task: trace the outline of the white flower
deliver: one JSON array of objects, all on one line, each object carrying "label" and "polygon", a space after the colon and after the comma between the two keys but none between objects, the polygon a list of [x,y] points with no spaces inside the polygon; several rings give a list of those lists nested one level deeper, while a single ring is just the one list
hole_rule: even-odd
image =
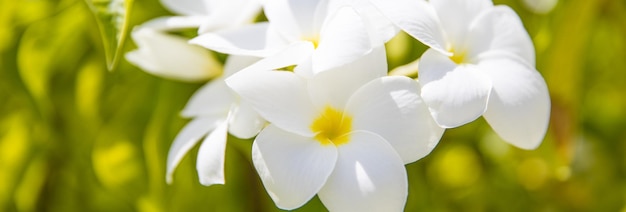
[{"label": "white flower", "polygon": [[402,0],[385,1],[381,0],[370,0],[393,22],[408,33],[430,47],[421,58],[419,64],[419,81],[422,87],[421,95],[431,111],[437,123],[444,127],[456,127],[472,121],[482,115],[492,127],[503,139],[520,148],[529,149],[536,148],[542,141],[548,125],[550,106],[549,94],[544,80],[535,69],[535,60],[534,47],[517,14],[506,6],[494,6],[490,0],[432,0],[428,3],[424,1]]},{"label": "white flower", "polygon": [[131,34],[139,49],[128,52],[125,56],[128,61],[149,73],[158,76],[166,78],[192,82],[206,80],[221,74],[221,64],[210,54],[208,50],[198,46],[188,44],[186,39],[180,36],[170,35],[164,32],[158,31],[151,28],[146,28],[138,27]]},{"label": "white flower", "polygon": [[[298,65],[310,66],[314,74],[351,62],[368,53],[375,47],[371,45],[373,39],[380,44],[394,36],[398,30],[388,21],[370,5],[362,1],[353,1],[347,0],[335,1],[313,0],[306,1],[286,0],[263,1],[264,12],[269,21],[235,29],[203,34],[192,40],[191,42],[213,50],[229,54],[265,57],[272,61],[276,61],[273,56],[285,51],[290,51],[293,57],[309,57]],[[293,51],[294,47],[299,51]],[[306,44],[306,48],[301,47]]]},{"label": "white flower", "polygon": [[420,89],[416,81],[406,77],[393,76],[387,77],[384,51],[375,51],[354,62],[316,75],[310,78],[288,71],[242,71],[227,79],[227,84],[244,99],[248,101],[271,124],[261,131],[254,142],[252,152],[254,164],[266,189],[278,207],[284,209],[299,208],[316,194],[330,211],[401,211],[406,201],[407,193],[407,177],[403,164],[413,162],[427,155],[437,143],[444,130],[437,126],[419,95]]},{"label": "white flower", "polygon": [[205,81],[222,73],[221,64],[204,48],[189,44],[187,38],[167,33],[171,31],[199,27],[200,32],[234,27],[251,21],[260,9],[259,3],[254,0],[231,0],[227,1],[217,0],[186,0],[182,1],[164,0],[162,2],[167,8],[182,16],[159,17],[146,22],[135,28],[131,34],[132,39],[137,43],[139,49],[126,53],[126,59],[133,64],[154,75],[166,78],[192,82],[199,81]]},{"label": "white flower", "polygon": [[229,56],[225,66],[225,76],[214,79],[198,90],[192,97],[182,112],[183,117],[195,118],[186,125],[176,137],[168,154],[167,164],[166,181],[171,184],[173,171],[186,153],[203,137],[205,137],[198,152],[197,169],[201,184],[208,186],[214,184],[224,184],[224,154],[228,132],[239,138],[253,138],[266,123],[245,101],[241,101],[225,84],[224,78],[257,61],[258,58],[238,56]]}]

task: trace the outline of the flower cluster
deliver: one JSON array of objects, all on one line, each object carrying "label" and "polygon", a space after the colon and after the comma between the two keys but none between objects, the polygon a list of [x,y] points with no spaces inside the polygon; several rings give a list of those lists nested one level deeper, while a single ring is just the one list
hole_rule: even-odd
[{"label": "flower cluster", "polygon": [[[131,35],[140,48],[125,55],[128,61],[155,75],[187,81],[212,80],[194,94],[181,114],[192,119],[182,130],[173,143],[168,156],[166,179],[171,183],[173,171],[184,155],[204,137],[198,153],[197,168],[200,181],[203,185],[224,184],[224,152],[228,133],[246,139],[255,137],[251,153],[254,165],[268,193],[280,209],[296,209],[316,195],[330,211],[402,211],[408,194],[405,166],[429,154],[439,141],[445,129],[461,126],[483,116],[498,135],[511,144],[524,149],[535,149],[542,141],[548,124],[550,103],[547,87],[542,77],[535,69],[535,58],[533,45],[517,14],[507,6],[494,6],[490,0],[319,0],[162,0],[163,5],[181,16],[156,18],[137,27]],[[430,47],[418,60],[419,80],[403,76],[388,76],[385,44],[401,30]],[[168,32],[198,27],[198,36],[191,40]],[[223,67],[208,50],[230,55]],[[262,9],[268,21],[252,23]]]}]

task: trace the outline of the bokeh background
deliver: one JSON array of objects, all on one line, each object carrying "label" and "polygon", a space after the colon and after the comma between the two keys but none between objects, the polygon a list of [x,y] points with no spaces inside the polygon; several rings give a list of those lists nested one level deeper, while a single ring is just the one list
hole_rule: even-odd
[{"label": "bokeh background", "polygon": [[[95,17],[84,0],[0,0],[0,211],[278,211],[265,191],[250,162],[251,140],[239,140],[231,137],[227,147],[226,185],[200,186],[195,171],[196,146],[184,159],[175,173],[173,185],[166,185],[164,176],[167,151],[176,134],[188,120],[178,117],[190,95],[203,83],[183,83],[151,76],[122,59],[114,71],[108,71],[101,36]],[[551,123],[544,142],[536,151],[526,151],[510,146],[496,136],[483,119],[459,128],[447,130],[438,147],[427,157],[407,166],[410,192],[406,211],[626,211],[626,2],[622,0],[560,0],[552,11],[533,10],[521,0],[494,0],[496,4],[508,4],[520,15],[535,44],[537,55],[537,67],[547,81],[552,100]],[[400,35],[388,44],[390,69],[408,63],[419,57],[426,47],[404,34]],[[129,17],[131,27],[158,16],[171,14],[155,0],[135,0]],[[297,211],[325,211],[317,197]],[[127,41],[123,52],[136,48],[132,41]],[[552,0],[534,0],[546,3]]]}]

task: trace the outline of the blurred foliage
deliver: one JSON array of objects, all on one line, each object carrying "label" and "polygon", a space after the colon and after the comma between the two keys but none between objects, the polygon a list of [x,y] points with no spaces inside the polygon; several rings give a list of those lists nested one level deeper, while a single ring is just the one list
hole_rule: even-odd
[{"label": "blurred foliage", "polygon": [[[165,160],[169,146],[177,133],[187,121],[178,115],[189,97],[201,84],[180,83],[154,77],[121,60],[116,72],[107,72],[106,54],[110,54],[111,47],[103,47],[97,15],[92,14],[87,0],[0,0],[0,179],[0,211],[277,211],[256,175],[250,161],[251,141],[231,138],[227,148],[226,185],[204,187],[199,184],[195,170],[195,148],[182,162],[175,174],[172,186],[165,184]],[[407,166],[410,183],[406,211],[626,211],[626,40],[626,3],[622,0],[560,0],[552,13],[534,14],[524,6],[521,0],[496,0],[496,4],[507,4],[519,13],[536,46],[538,69],[546,79],[552,95],[552,116],[548,135],[538,150],[530,151],[517,149],[501,141],[482,119],[462,127],[448,130],[437,148],[426,158]],[[389,64],[392,68],[415,61],[426,47],[402,33],[389,44]],[[155,17],[170,14],[155,0],[136,0],[130,12],[129,27]],[[298,211],[319,211],[324,209],[319,200],[315,198]],[[130,41],[121,52],[135,48]]]}]

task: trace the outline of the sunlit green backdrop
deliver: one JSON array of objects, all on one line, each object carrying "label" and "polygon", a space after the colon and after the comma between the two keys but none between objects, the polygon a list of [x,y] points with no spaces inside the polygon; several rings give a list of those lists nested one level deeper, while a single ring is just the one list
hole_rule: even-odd
[{"label": "sunlit green backdrop", "polygon": [[[262,186],[250,162],[251,141],[231,139],[227,148],[226,185],[204,187],[199,184],[195,171],[195,157],[197,147],[184,159],[175,174],[173,185],[166,185],[164,176],[166,155],[173,138],[187,121],[178,115],[189,97],[201,84],[188,84],[155,77],[147,74],[122,59],[113,71],[108,71],[105,50],[95,16],[85,0],[0,0],[0,211],[278,211]],[[495,0],[497,4],[509,4],[521,17],[535,44],[537,55],[537,67],[547,81],[552,96],[552,116],[548,134],[539,149],[531,151],[517,149],[501,141],[481,118],[469,125],[447,131],[437,148],[426,158],[407,166],[410,185],[406,211],[626,211],[626,3],[622,0],[561,0],[551,13],[544,15],[532,13],[518,0]],[[389,44],[389,64],[391,68],[411,62],[426,48],[402,33]],[[155,17],[170,14],[155,0],[136,0],[129,14],[130,27]],[[299,211],[319,211],[325,209],[315,197]],[[128,39],[122,53],[136,47]]]}]

